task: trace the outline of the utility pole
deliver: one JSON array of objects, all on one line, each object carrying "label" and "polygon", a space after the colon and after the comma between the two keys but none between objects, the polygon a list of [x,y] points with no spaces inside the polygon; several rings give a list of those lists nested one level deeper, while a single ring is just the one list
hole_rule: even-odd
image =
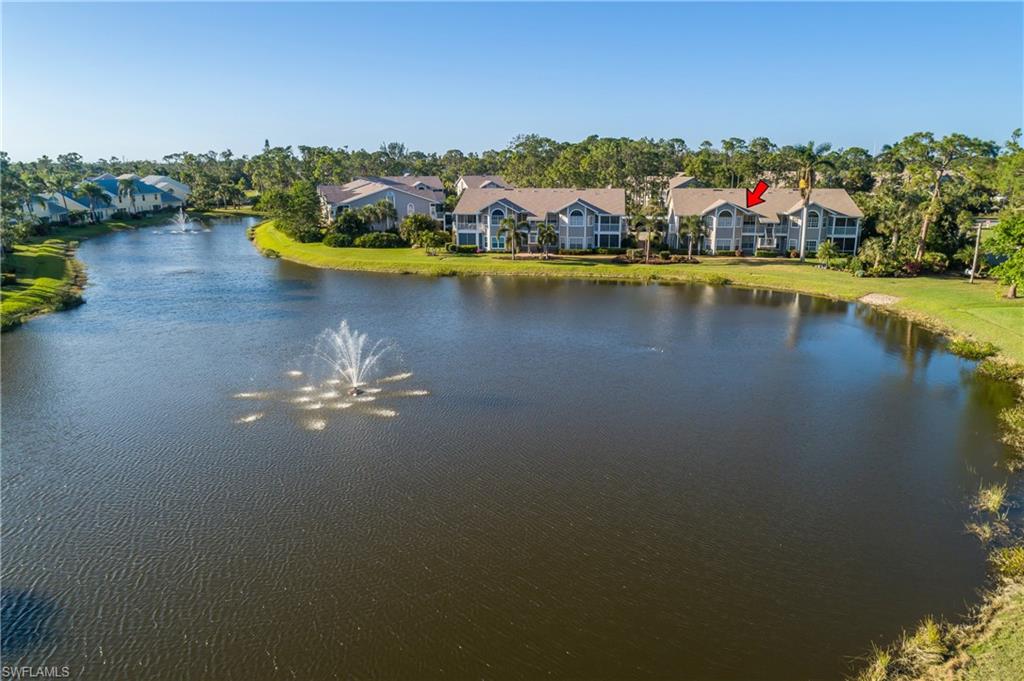
[{"label": "utility pole", "polygon": [[969,283],[973,283],[977,268],[980,244],[981,222],[979,221],[976,226],[976,238]]}]

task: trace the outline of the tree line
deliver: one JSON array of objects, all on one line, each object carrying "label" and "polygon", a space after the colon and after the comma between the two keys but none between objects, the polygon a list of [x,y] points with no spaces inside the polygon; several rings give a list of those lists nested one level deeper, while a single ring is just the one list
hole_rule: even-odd
[{"label": "tree line", "polygon": [[728,137],[716,145],[707,140],[692,148],[683,139],[619,138],[591,136],[577,142],[563,142],[533,134],[517,136],[506,148],[478,153],[450,150],[440,154],[412,150],[397,142],[383,144],[375,151],[319,146],[271,146],[269,139],[258,154],[238,157],[229,150],[173,153],[157,161],[112,158],[86,162],[77,152],[15,163],[1,151],[4,228],[8,233],[28,195],[42,191],[66,191],[86,177],[103,173],[166,174],[192,186],[191,205],[203,208],[243,203],[250,194],[273,196],[302,182],[308,202],[308,188],[320,184],[341,184],[361,175],[439,175],[448,190],[449,209],[455,203],[454,184],[460,175],[499,174],[517,186],[556,187],[625,187],[630,214],[654,216],[663,211],[659,191],[668,177],[678,173],[694,176],[703,186],[750,187],[763,178],[772,186],[796,186],[807,179],[809,156],[813,158],[813,187],[836,187],[848,190],[865,212],[863,237],[878,262],[920,261],[926,252],[939,252],[952,259],[971,246],[970,228],[976,216],[1012,208],[1019,183],[1020,130],[1002,144],[958,133],[941,136],[926,132],[914,133],[873,153],[861,147],[834,148],[831,144],[779,145],[762,136],[749,140]]}]

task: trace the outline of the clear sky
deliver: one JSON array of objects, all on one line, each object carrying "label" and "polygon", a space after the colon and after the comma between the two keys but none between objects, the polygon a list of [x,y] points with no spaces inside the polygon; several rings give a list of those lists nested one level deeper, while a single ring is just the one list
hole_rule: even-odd
[{"label": "clear sky", "polygon": [[231,149],[237,154],[254,154],[264,142],[375,148],[387,140],[425,151],[502,149],[515,134],[533,132],[563,140],[578,140],[588,135],[678,137],[694,147],[704,139],[767,136],[780,144],[811,140],[874,148],[918,130],[958,131],[1002,142],[1024,120],[1024,4],[561,4],[130,4],[20,5],[2,5],[2,147],[18,161],[75,150],[90,160],[101,157],[156,158],[181,150]]}]

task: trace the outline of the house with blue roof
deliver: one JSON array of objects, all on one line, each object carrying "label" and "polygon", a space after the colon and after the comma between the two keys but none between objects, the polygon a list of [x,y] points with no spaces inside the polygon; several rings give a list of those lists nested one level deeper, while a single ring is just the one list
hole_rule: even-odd
[{"label": "house with blue roof", "polygon": [[39,193],[31,195],[23,209],[41,224],[67,223],[76,218],[84,218],[88,213],[88,208],[75,198],[67,194],[51,193]]},{"label": "house with blue roof", "polygon": [[[183,200],[159,188],[144,182],[136,176],[126,175],[115,178],[104,175],[91,180],[105,191],[110,201],[109,209],[111,214],[126,214],[133,215],[151,212],[168,208],[176,208],[183,205]],[[125,190],[120,183],[124,180],[131,180],[130,190]]]}]

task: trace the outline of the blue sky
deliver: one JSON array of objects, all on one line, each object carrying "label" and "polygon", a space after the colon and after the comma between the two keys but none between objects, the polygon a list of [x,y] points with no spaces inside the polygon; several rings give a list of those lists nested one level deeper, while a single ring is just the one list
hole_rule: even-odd
[{"label": "blue sky", "polygon": [[694,147],[704,139],[767,136],[780,144],[812,140],[873,148],[918,130],[961,131],[1001,142],[1024,120],[1024,4],[607,4],[124,4],[24,5],[3,3],[2,147],[18,160],[76,150],[89,159],[103,157],[156,158],[175,151],[231,148],[236,154],[255,153],[263,142],[376,148],[383,141],[401,141],[413,149],[477,151],[504,147],[515,134],[531,132],[572,141],[589,135],[679,137]]}]

